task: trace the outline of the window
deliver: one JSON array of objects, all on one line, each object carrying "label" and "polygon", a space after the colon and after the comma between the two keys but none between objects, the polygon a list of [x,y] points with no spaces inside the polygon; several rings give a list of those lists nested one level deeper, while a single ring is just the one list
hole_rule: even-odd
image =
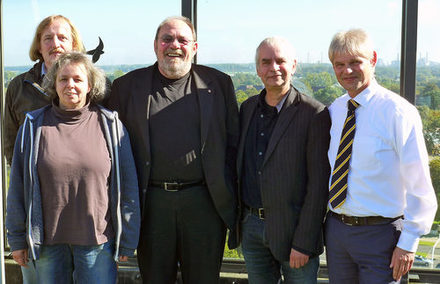
[{"label": "window", "polygon": [[[417,53],[416,80],[416,104],[421,115],[424,128],[424,133],[427,149],[430,156],[430,166],[432,182],[437,196],[438,201],[440,197],[440,135],[439,131],[440,125],[440,40],[437,35],[440,24],[440,19],[437,12],[440,11],[440,2],[435,0],[420,0],[418,11],[418,29],[417,34],[418,38]],[[414,265],[438,269],[440,266],[440,259],[438,247],[440,227],[439,228],[440,212],[438,209],[436,217],[436,221],[433,225],[431,232],[421,240]]]}]

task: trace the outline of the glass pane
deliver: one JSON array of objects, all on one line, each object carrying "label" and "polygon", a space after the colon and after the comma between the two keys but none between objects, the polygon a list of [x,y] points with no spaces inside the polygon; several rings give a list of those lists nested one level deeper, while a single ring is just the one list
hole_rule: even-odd
[{"label": "glass pane", "polygon": [[[294,86],[327,105],[344,92],[337,82],[328,58],[328,47],[334,34],[339,31],[351,28],[361,28],[367,31],[374,40],[379,59],[377,69],[378,79],[388,87],[392,86],[394,91],[399,92],[401,29],[401,19],[402,9],[400,0],[371,0],[361,4],[357,1],[343,0],[325,1],[327,0],[299,1],[275,0],[271,1],[259,0],[225,1],[206,0],[198,2],[198,63],[210,65],[231,75],[234,83],[239,104],[250,96],[258,94],[263,87],[256,73],[254,60],[256,47],[266,37],[277,35],[287,38],[295,47],[299,64],[297,72],[294,76]],[[225,257],[241,258],[240,252],[226,250]]]},{"label": "glass pane", "polygon": [[[333,35],[338,31],[350,28],[361,28],[366,30],[375,42],[379,60],[377,71],[378,75],[385,73],[390,74],[394,84],[398,87],[401,26],[401,0],[378,0],[368,1],[368,5],[360,6],[358,2],[346,0],[327,1],[323,0],[311,1],[294,1],[276,0],[268,2],[263,0],[223,1],[205,0],[198,3],[198,40],[199,44],[198,63],[212,65],[230,74],[247,73],[246,78],[241,75],[234,81],[236,88],[246,93],[239,92],[239,98],[254,94],[261,88],[259,81],[256,77],[254,59],[256,46],[266,37],[275,35],[284,36],[295,46],[299,65],[294,85],[310,95],[315,94],[324,104],[330,104],[336,96],[341,94],[342,90],[337,88],[336,80],[333,74],[327,54],[329,44]],[[374,14],[374,21],[370,16]]]},{"label": "glass pane", "polygon": [[51,14],[61,14],[69,18],[78,29],[82,37],[87,50],[94,49],[99,43],[98,37],[102,38],[104,45],[104,53],[98,61],[98,65],[149,64],[156,62],[153,47],[153,41],[157,26],[166,17],[181,14],[181,0],[146,1],[142,0],[125,1],[107,0],[90,1],[86,0],[70,1],[64,0],[56,1],[40,1],[4,0],[3,5],[4,58],[6,67],[15,66],[29,66],[33,64],[28,55],[29,50],[35,30],[40,21]]},{"label": "glass pane", "polygon": [[[104,45],[103,53],[96,64],[105,71],[108,78],[112,80],[130,70],[152,64],[156,59],[153,47],[153,42],[157,27],[162,20],[169,16],[180,15],[181,11],[181,0],[170,0],[154,1],[136,0],[126,1],[104,0],[91,1],[87,0],[67,1],[68,0],[50,1],[2,0],[3,10],[3,17],[2,21],[5,75],[5,87],[7,88],[11,80],[17,75],[28,71],[35,63],[29,57],[29,50],[38,24],[45,18],[50,15],[60,14],[70,19],[79,31],[86,49],[91,50],[97,48],[100,37]],[[9,173],[6,178],[8,181]]]},{"label": "glass pane", "polygon": [[[434,0],[419,0],[418,17],[417,73],[416,78],[416,104],[421,115],[424,129],[425,142],[430,156],[430,163],[431,177],[438,201],[440,196],[440,106],[440,39],[438,35],[438,31],[440,26],[440,20],[438,11],[440,11],[440,1]],[[440,211],[438,210],[431,232],[422,238],[420,242],[417,257],[414,263],[414,267],[440,268],[440,260],[439,235],[440,229],[439,225],[440,215]]]}]

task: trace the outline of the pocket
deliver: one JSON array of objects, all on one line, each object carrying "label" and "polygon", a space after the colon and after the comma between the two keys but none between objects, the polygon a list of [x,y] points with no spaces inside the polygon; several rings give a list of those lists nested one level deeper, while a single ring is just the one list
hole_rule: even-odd
[{"label": "pocket", "polygon": [[243,224],[247,223],[248,220],[250,215],[252,214],[247,210],[245,210],[242,215],[241,221],[240,219],[241,224]]},{"label": "pocket", "polygon": [[380,161],[389,160],[389,155],[395,155],[392,147],[384,142],[380,137],[373,135],[360,135],[355,137],[353,145],[353,152],[351,160],[351,165],[360,169],[366,170],[370,169],[374,170],[382,167],[382,162]]}]

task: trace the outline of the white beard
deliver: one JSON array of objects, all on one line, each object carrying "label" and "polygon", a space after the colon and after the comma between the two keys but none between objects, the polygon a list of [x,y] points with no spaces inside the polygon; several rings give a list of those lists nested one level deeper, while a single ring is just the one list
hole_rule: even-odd
[{"label": "white beard", "polygon": [[172,79],[177,79],[182,77],[188,73],[191,67],[191,62],[185,62],[184,60],[178,59],[176,60],[171,61],[173,62],[167,62],[166,60],[162,60],[159,64],[160,69],[164,72],[167,78]]}]

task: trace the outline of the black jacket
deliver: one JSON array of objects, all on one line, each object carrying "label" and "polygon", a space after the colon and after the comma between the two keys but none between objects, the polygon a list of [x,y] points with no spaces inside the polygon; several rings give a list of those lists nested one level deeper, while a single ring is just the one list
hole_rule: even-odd
[{"label": "black jacket", "polygon": [[[265,235],[270,249],[275,258],[280,261],[289,261],[289,256],[292,248],[313,257],[323,253],[323,241],[322,228],[327,206],[328,190],[328,182],[330,170],[327,154],[330,137],[330,117],[327,108],[317,101],[293,89],[283,106],[270,138],[259,175],[261,188],[261,194],[265,218]],[[252,117],[258,101],[258,95],[250,98],[241,105],[240,116],[241,133],[237,159],[238,177],[241,178],[246,134]]]},{"label": "black jacket", "polygon": [[[229,76],[215,69],[200,65],[193,65],[191,71],[196,87],[200,106],[201,142],[201,160],[206,184],[217,211],[226,225],[231,230],[235,229],[237,213],[236,206],[236,172],[235,168],[236,154],[236,147],[238,143],[238,110],[232,81]],[[118,111],[121,120],[127,128],[130,135],[138,175],[140,194],[141,213],[144,217],[145,198],[150,176],[151,159],[149,133],[149,107],[151,100],[153,73],[155,66],[135,70],[117,79],[113,82],[111,94],[107,104],[109,108]],[[237,240],[229,235],[229,247],[234,249]]]}]

